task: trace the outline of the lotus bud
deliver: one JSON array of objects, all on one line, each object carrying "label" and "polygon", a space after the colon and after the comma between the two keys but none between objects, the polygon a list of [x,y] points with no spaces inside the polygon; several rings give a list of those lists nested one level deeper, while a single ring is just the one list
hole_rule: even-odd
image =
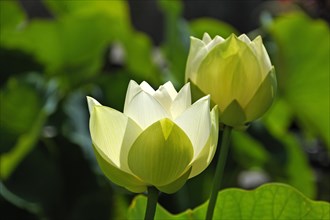
[{"label": "lotus bud", "polygon": [[260,117],[270,108],[275,96],[277,84],[274,68],[267,53],[260,36],[257,37],[252,41],[244,34],[238,37],[233,34],[226,39],[216,36],[213,40],[206,32],[201,40],[191,36],[191,44],[185,72],[186,81],[191,82],[193,89],[193,93],[210,94],[212,102],[219,106],[219,116],[221,124],[237,128],[242,128],[251,122]]}]

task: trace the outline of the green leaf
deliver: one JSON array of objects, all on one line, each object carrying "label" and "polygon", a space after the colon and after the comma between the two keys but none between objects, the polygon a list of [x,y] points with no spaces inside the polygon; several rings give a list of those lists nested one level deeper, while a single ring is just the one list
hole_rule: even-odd
[{"label": "green leaf", "polygon": [[286,102],[282,99],[275,99],[275,101],[270,109],[265,115],[262,119],[264,123],[267,127],[270,132],[275,136],[277,135],[281,135],[285,134],[288,130],[293,119],[293,115],[292,111]]},{"label": "green leaf", "polygon": [[329,26],[323,20],[314,20],[301,13],[294,13],[280,17],[274,21],[270,28],[270,32],[274,38],[279,48],[278,60],[275,64],[279,81],[279,86],[284,98],[293,111],[298,117],[300,122],[306,130],[317,136],[319,136],[324,140],[328,147],[330,147],[330,116],[329,112],[330,106],[330,88],[329,84],[330,80],[329,70],[330,45],[329,38]]},{"label": "green leaf", "polygon": [[0,27],[1,31],[8,30],[8,29],[13,31],[14,30],[21,24],[25,18],[25,15],[23,11],[19,6],[19,5],[18,1],[0,1]]},{"label": "green leaf", "polygon": [[230,36],[233,33],[237,35],[239,33],[235,28],[228,24],[222,21],[210,18],[199,18],[191,21],[189,24],[191,35],[197,38],[202,39],[203,35],[205,32],[209,34],[210,35],[212,39],[217,35],[222,36],[220,37],[226,38]]},{"label": "green leaf", "polygon": [[109,31],[103,28],[108,22],[104,17],[98,16],[87,16],[89,17],[63,19],[59,21],[35,20],[31,21],[27,26],[16,32],[5,33],[1,38],[1,42],[4,47],[11,49],[20,49],[35,56],[37,60],[46,66],[46,72],[51,75],[60,74],[72,80],[71,75],[80,74],[87,76],[93,75],[101,66],[102,57],[109,38]]},{"label": "green leaf", "polygon": [[127,34],[122,38],[124,49],[127,54],[126,58],[127,66],[128,70],[134,78],[141,79],[145,80],[152,83],[158,83],[160,78],[152,59],[152,43],[148,36],[142,33],[133,31],[129,34]]},{"label": "green leaf", "polygon": [[[242,132],[233,132],[233,136],[232,140],[234,149],[234,156],[238,162],[246,169],[254,169],[257,167],[263,170],[272,177],[272,181],[277,181],[289,184],[296,188],[309,198],[315,198],[316,192],[315,176],[309,164],[308,158],[302,149],[299,141],[293,133],[286,131],[282,132],[279,134],[266,132],[271,128],[267,123],[267,129],[261,129],[256,126],[251,126],[252,136]],[[275,118],[271,120],[275,122]],[[279,123],[282,119],[278,119]],[[304,172],[304,176],[300,174]]]},{"label": "green leaf", "polygon": [[[67,46],[71,45],[78,48],[68,50],[78,54],[74,56],[68,56],[76,59],[77,57],[81,58],[85,55],[91,59],[94,58],[95,66],[97,61],[102,61],[105,51],[107,45],[101,43],[103,42],[108,43],[117,43],[124,48],[124,60],[130,74],[135,78],[147,80],[153,82],[158,82],[158,77],[154,63],[152,61],[152,43],[147,35],[137,32],[131,27],[129,15],[129,7],[127,1],[88,1],[83,3],[79,1],[59,1],[47,0],[46,2],[50,9],[62,19],[59,20],[71,21],[83,19],[87,19],[87,21],[71,25],[68,27],[83,26],[85,27],[78,32],[83,32],[84,38],[80,37],[82,34],[76,33],[72,33],[73,40],[77,42],[70,42]],[[95,36],[92,38],[99,38],[86,43],[78,42],[88,40],[89,36]],[[83,61],[78,63],[84,66],[85,69],[91,65]],[[79,52],[79,50],[84,50],[84,48],[95,52],[94,54],[90,52]],[[65,38],[64,39],[64,43],[67,39]],[[88,21],[92,19],[91,23]]]},{"label": "green leaf", "polygon": [[57,105],[57,98],[54,92],[55,88],[52,83],[43,81],[37,74],[30,73],[20,78],[11,78],[0,92],[1,111],[0,112],[0,134],[1,138],[0,155],[0,177],[4,179],[10,176],[11,173],[22,160],[36,145],[48,116],[53,112]]},{"label": "green leaf", "polygon": [[[254,139],[255,144],[262,144],[268,154],[268,158],[262,166],[262,168],[272,177],[273,181],[276,181],[289,184],[296,188],[309,198],[315,198],[316,194],[316,189],[315,175],[311,167],[307,156],[301,146],[301,140],[297,136],[297,134],[287,130],[276,133],[269,124],[266,124],[266,129],[260,123],[259,126],[252,126],[250,131]],[[276,121],[275,117],[270,121]],[[279,123],[284,123],[279,119],[278,119]],[[250,151],[247,155],[252,155]],[[283,124],[279,126],[285,126]],[[301,175],[302,172],[305,175]]]},{"label": "green leaf", "polygon": [[183,85],[184,81],[184,76],[187,57],[189,49],[189,28],[187,23],[182,19],[181,14],[183,10],[183,2],[179,0],[170,1],[162,0],[158,0],[158,4],[160,9],[164,14],[164,21],[165,31],[164,42],[162,45],[163,52],[167,61],[168,67],[164,73],[164,74],[168,74],[169,69],[170,75],[166,78],[171,80],[175,84]]},{"label": "green leaf", "polygon": [[[0,40],[1,46],[7,49],[17,49],[29,54],[36,58],[39,62],[45,66],[45,72],[50,75],[60,76],[63,85],[67,90],[71,89],[70,85],[78,83],[99,73],[103,65],[104,59],[104,55],[110,44],[115,40],[121,41],[125,35],[131,36],[128,15],[127,5],[125,2],[113,1],[106,2],[100,1],[87,2],[84,4],[78,1],[47,1],[47,4],[51,5],[52,9],[62,15],[52,20],[38,19],[33,19],[23,26],[12,30],[2,32]],[[150,72],[150,69],[145,70]]]},{"label": "green leaf", "polygon": [[21,161],[35,146],[38,140],[44,124],[47,118],[47,114],[43,113],[45,112],[40,112],[39,116],[38,116],[29,130],[18,138],[16,145],[8,152],[0,155],[0,175],[1,179],[5,179],[9,177],[10,175]]},{"label": "green leaf", "polygon": [[168,17],[169,13],[171,17],[172,16],[180,16],[180,15],[182,12],[183,8],[183,4],[181,0],[168,1],[166,0],[158,0],[158,4],[162,11],[166,13]]},{"label": "green leaf", "polygon": [[244,132],[238,132],[234,130],[232,134],[233,135],[232,142],[234,152],[233,156],[237,158],[236,160],[237,162],[242,164],[245,168],[259,167],[263,167],[271,158],[271,156],[263,146],[263,145]]},{"label": "green leaf", "polygon": [[[1,110],[0,127],[5,129],[13,133],[21,134],[27,131],[32,127],[35,120],[36,120],[42,106],[42,104],[38,96],[39,94],[29,85],[21,80],[18,80],[14,78],[8,79],[8,81],[4,89],[0,90]],[[24,111],[22,111],[22,107],[24,107]]]},{"label": "green leaf", "polygon": [[[329,202],[313,201],[307,198],[297,190],[288,185],[277,183],[269,183],[271,184],[266,184],[254,190],[249,191],[238,189],[226,189],[218,193],[217,203],[214,214],[214,219],[220,220],[231,219],[252,219],[256,220],[261,219],[273,220],[277,219],[294,220],[298,219],[305,220],[325,220],[330,218],[330,206]],[[156,212],[155,219],[178,219],[183,220],[204,219],[207,207],[207,202],[192,210],[186,210],[185,212],[175,215],[168,212],[162,207],[158,205]],[[140,195],[135,198],[130,207],[128,213],[128,219],[142,219],[144,215],[147,200],[145,196]]]},{"label": "green leaf", "polygon": [[[17,142],[20,135],[27,133],[30,131],[38,117],[42,104],[40,100],[39,94],[33,88],[33,86],[28,84],[25,79],[10,78],[0,92],[1,111],[0,112],[0,123],[1,141],[0,152],[3,153],[10,150]],[[21,110],[24,105],[24,111]]]},{"label": "green leaf", "polygon": [[[277,138],[284,144],[285,149],[287,153],[288,160],[285,165],[285,169],[283,170],[286,175],[286,180],[282,179],[279,181],[288,183],[296,188],[310,198],[314,198],[316,194],[316,190],[315,175],[310,165],[306,154],[302,149],[300,144],[296,137],[293,134],[289,133],[286,135]],[[303,173],[305,175],[300,175]]]},{"label": "green leaf", "polygon": [[[58,16],[61,17],[73,15],[78,16],[84,16],[87,14],[102,13],[107,14],[111,17],[116,18],[125,23],[129,22],[129,12],[128,3],[125,1],[65,1],[49,0],[45,0],[44,2],[53,13]],[[120,22],[116,24],[121,27],[122,23]]]}]

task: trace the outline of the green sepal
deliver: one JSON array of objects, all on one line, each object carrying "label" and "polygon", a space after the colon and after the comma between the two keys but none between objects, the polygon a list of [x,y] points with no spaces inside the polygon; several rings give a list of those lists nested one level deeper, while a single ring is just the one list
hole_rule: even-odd
[{"label": "green sepal", "polygon": [[230,104],[230,105],[226,107],[224,111],[221,113],[220,114],[220,122],[226,125],[233,127],[244,125],[246,118],[244,111],[240,105],[237,100],[233,100]]}]

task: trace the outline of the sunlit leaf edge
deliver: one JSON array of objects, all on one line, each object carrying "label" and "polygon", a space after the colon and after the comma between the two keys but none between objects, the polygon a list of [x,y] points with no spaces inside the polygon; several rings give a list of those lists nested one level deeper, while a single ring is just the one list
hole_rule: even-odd
[{"label": "sunlit leaf edge", "polygon": [[[313,219],[329,219],[330,215],[330,203],[323,201],[315,201],[311,200],[304,195],[296,189],[288,185],[280,183],[269,183],[261,186],[253,190],[248,190],[233,188],[226,189],[218,193],[218,199],[221,204],[218,204],[214,214],[214,219],[227,219],[231,216],[222,216],[223,212],[220,212],[220,208],[228,198],[233,199],[233,194],[241,194],[240,197],[246,196],[248,194],[252,196],[248,198],[255,197],[257,193],[262,193],[266,191],[274,191],[284,190],[286,195],[287,195],[286,200],[290,199],[294,196],[298,197],[303,205],[309,208],[306,216],[300,217],[300,219],[310,219],[309,215],[310,216],[314,216],[318,213],[314,209],[322,210],[322,216]],[[184,212],[177,214],[172,214],[158,204],[156,212],[155,219],[185,219],[190,220],[197,219],[201,219],[205,218],[205,214],[207,207],[207,201],[205,203],[197,207],[193,210],[189,209]],[[147,198],[143,195],[139,195],[135,197],[128,210],[128,219],[139,219],[143,218],[147,201]],[[241,214],[234,210],[232,211],[233,217],[237,217],[237,214]],[[271,209],[275,209],[274,207],[279,204],[272,204]],[[274,197],[279,195],[276,192]],[[281,218],[270,218],[273,219],[283,219]],[[238,219],[245,219],[242,215],[242,217]],[[261,218],[253,218],[256,219],[263,219]],[[286,204],[282,204],[283,207]],[[329,212],[326,212],[328,208]],[[289,219],[294,219],[292,218],[286,218]]]}]

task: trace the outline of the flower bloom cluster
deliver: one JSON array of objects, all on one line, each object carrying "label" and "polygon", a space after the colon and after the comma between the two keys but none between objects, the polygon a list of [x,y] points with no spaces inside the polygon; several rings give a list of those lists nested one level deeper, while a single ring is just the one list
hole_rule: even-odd
[{"label": "flower bloom cluster", "polygon": [[[130,82],[127,90],[123,113],[109,107],[104,106],[91,97],[87,97],[90,116],[90,131],[94,150],[98,162],[102,170],[111,181],[133,192],[145,192],[148,186],[153,186],[164,193],[174,193],[183,186],[186,181],[202,172],[210,163],[214,155],[218,139],[219,123],[237,129],[245,128],[248,123],[262,116],[269,108],[274,100],[277,84],[274,69],[260,37],[255,38],[252,42],[245,34],[238,36],[232,35],[226,39],[216,36],[213,40],[206,32],[202,40],[192,37],[190,50],[186,68],[186,81],[189,81],[178,93],[170,81],[155,90],[146,82],[138,84],[134,81]],[[192,104],[191,101],[190,85],[194,96],[204,96]],[[210,101],[214,106],[210,112]]]}]

